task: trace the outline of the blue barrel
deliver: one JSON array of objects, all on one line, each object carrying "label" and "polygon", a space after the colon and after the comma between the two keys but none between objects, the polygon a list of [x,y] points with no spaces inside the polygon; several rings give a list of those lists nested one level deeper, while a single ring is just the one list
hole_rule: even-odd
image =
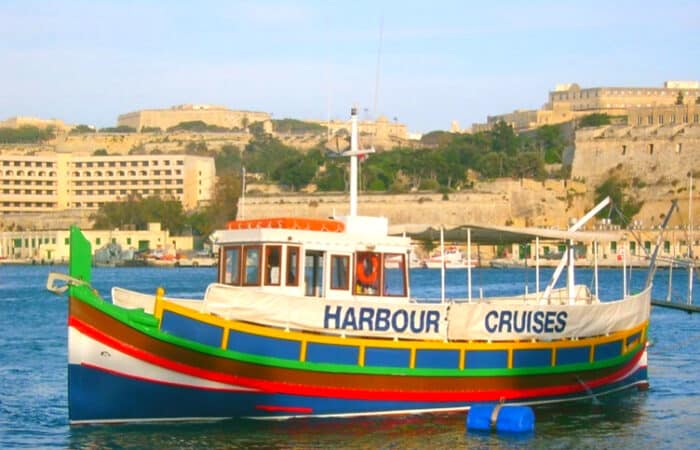
[{"label": "blue barrel", "polygon": [[468,430],[475,431],[492,431],[517,433],[530,432],[534,431],[534,413],[531,407],[523,406],[485,405],[476,405],[471,407],[468,413],[466,425]]}]

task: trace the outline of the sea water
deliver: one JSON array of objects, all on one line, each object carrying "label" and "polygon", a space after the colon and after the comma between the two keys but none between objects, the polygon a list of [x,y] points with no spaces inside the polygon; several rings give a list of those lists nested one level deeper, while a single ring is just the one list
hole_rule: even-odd
[{"label": "sea water", "polygon": [[[642,393],[634,389],[618,395],[601,397],[571,404],[535,408],[536,422],[534,433],[525,435],[474,434],[465,430],[465,413],[317,420],[262,421],[236,420],[214,423],[88,426],[69,427],[67,419],[66,340],[66,298],[49,293],[45,288],[48,271],[66,271],[66,266],[0,266],[0,448],[88,448],[92,449],[127,448],[247,448],[429,448],[433,449],[478,448],[699,448],[700,439],[700,315],[653,307],[651,317],[649,359],[650,389]],[[168,296],[199,298],[216,274],[212,268],[96,268],[93,274],[93,285],[108,299],[112,285],[153,293],[158,285],[164,287]],[[472,273],[473,297],[517,294],[535,290],[534,270],[474,269]],[[412,271],[412,295],[421,298],[440,298],[440,270],[417,269]],[[600,292],[603,299],[619,298],[622,290],[621,270],[605,269],[600,272]],[[466,270],[448,270],[446,276],[446,298],[464,298],[467,293]],[[688,279],[687,272],[674,270],[674,300],[685,295]],[[665,299],[668,271],[660,270],[655,278],[654,298]],[[630,284],[632,293],[642,287],[646,273],[640,269],[634,269]],[[577,282],[593,286],[592,270],[577,271]],[[542,286],[552,273],[542,271]],[[696,283],[693,290],[700,298],[700,285]]]}]

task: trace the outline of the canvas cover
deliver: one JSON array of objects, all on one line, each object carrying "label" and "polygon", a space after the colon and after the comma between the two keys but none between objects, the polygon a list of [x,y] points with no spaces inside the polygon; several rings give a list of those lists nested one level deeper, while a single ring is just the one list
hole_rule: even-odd
[{"label": "canvas cover", "polygon": [[232,319],[296,330],[307,330],[351,336],[374,336],[407,339],[476,340],[504,341],[509,340],[547,340],[596,336],[629,329],[648,320],[650,312],[650,289],[621,301],[596,303],[540,305],[532,302],[520,301],[516,298],[476,303],[457,303],[449,304],[372,302],[368,301],[334,301],[255,292],[214,283],[208,288],[202,310]]}]

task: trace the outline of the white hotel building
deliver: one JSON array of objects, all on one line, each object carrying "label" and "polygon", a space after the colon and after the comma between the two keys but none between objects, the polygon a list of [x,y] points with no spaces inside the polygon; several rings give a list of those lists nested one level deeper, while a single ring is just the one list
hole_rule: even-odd
[{"label": "white hotel building", "polygon": [[165,154],[161,155],[95,156],[57,153],[46,153],[37,155],[22,155],[0,154],[0,214],[17,213],[49,212],[79,208],[96,209],[105,203],[117,201],[131,195],[171,197],[180,201],[185,209],[192,209],[210,201],[215,181],[215,169],[213,157]]}]

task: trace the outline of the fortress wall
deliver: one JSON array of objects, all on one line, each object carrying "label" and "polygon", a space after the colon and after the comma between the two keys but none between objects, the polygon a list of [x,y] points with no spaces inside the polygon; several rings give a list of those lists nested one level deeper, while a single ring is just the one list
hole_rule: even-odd
[{"label": "fortress wall", "polygon": [[645,184],[650,185],[674,184],[683,183],[689,170],[698,170],[700,166],[700,126],[692,124],[681,126],[629,127],[625,126],[608,126],[576,133],[576,148],[572,168],[572,178],[584,180],[589,189],[593,189],[608,177],[613,170],[619,170],[631,178],[637,178]]},{"label": "fortress wall", "polygon": [[[383,216],[388,218],[391,224],[412,223],[416,224],[455,225],[467,223],[493,225],[532,225],[566,227],[569,215],[580,215],[579,206],[575,204],[570,207],[566,197],[560,191],[548,190],[537,183],[537,190],[518,189],[519,182],[503,183],[506,189],[499,190],[489,185],[489,192],[480,189],[448,194],[448,200],[443,200],[442,194],[429,193],[389,194],[359,194],[358,213],[362,215]],[[244,208],[245,218],[287,216],[326,217],[347,214],[349,209],[349,196],[344,194],[317,194],[312,195],[296,194],[246,197]]]}]

